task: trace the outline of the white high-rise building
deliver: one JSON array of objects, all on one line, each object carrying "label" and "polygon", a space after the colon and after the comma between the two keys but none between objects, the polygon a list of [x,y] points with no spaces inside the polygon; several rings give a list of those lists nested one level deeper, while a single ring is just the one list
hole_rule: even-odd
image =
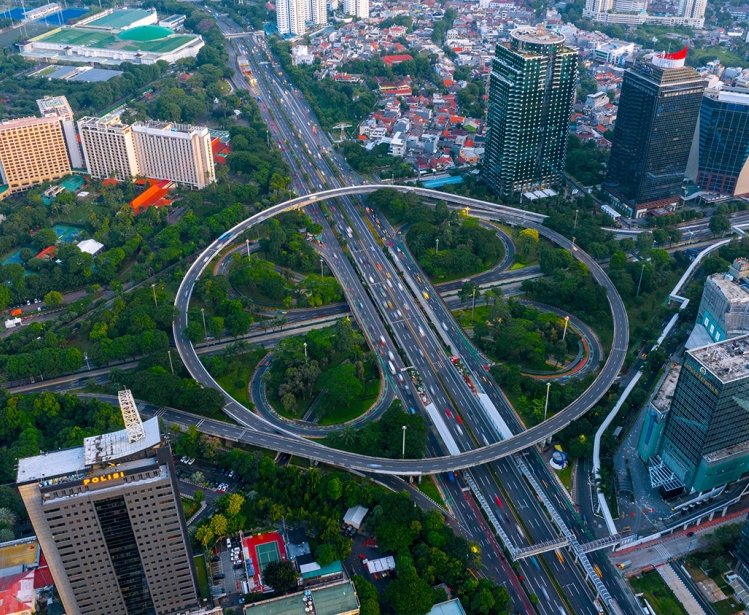
[{"label": "white high-rise building", "polygon": [[308,21],[312,21],[316,25],[325,25],[328,23],[327,16],[327,9],[326,0],[309,0],[308,4],[309,12]]},{"label": "white high-rise building", "polygon": [[343,7],[344,13],[354,16],[361,19],[369,19],[369,0],[343,0]]},{"label": "white high-rise building", "polygon": [[150,178],[170,180],[176,183],[200,189],[216,181],[215,170],[211,146],[211,138],[207,128],[167,122],[134,123],[132,130],[140,174]]},{"label": "white high-rise building", "polygon": [[683,18],[696,22],[700,22],[704,23],[704,19],[707,1],[708,0],[682,0],[680,3],[680,13]]},{"label": "white high-rise building", "polygon": [[127,180],[139,175],[154,179],[167,180],[199,189],[216,181],[210,134],[207,128],[166,122],[137,123],[133,125],[122,124],[118,115],[100,118],[90,117],[81,119],[78,123],[87,171],[92,177],[102,179],[114,177],[120,180]]},{"label": "white high-rise building", "polygon": [[276,4],[277,18],[277,26],[279,34],[284,35],[302,35],[305,31],[305,23],[307,10],[307,0],[278,0]]},{"label": "white high-rise building", "polygon": [[101,118],[91,117],[85,117],[78,121],[78,127],[87,171],[93,178],[104,179],[111,177],[121,180],[127,180],[137,176],[139,172],[131,126],[121,123],[119,116],[115,115]]}]

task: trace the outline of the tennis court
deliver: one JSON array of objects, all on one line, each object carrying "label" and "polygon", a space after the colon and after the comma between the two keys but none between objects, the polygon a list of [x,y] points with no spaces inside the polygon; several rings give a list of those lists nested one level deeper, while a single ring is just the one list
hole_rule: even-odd
[{"label": "tennis court", "polygon": [[262,572],[269,563],[281,560],[279,548],[276,542],[269,542],[262,544],[256,545],[255,549],[258,563]]}]

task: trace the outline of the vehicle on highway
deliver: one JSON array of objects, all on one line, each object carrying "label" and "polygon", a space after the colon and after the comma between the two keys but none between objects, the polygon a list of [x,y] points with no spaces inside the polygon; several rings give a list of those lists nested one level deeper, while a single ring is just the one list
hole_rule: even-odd
[{"label": "vehicle on highway", "polygon": [[395,359],[394,355],[392,351],[388,350],[388,356],[391,361],[394,361]]},{"label": "vehicle on highway", "polygon": [[380,335],[380,342],[384,347],[386,343],[384,336]]},{"label": "vehicle on highway", "polygon": [[453,417],[451,410],[449,408],[445,408],[445,416],[446,414],[447,418],[452,419]]},{"label": "vehicle on highway", "polygon": [[495,503],[500,507],[503,507],[503,504],[499,496],[495,495],[494,496]]},{"label": "vehicle on highway", "polygon": [[420,325],[418,328],[419,333],[421,337],[425,337],[425,333],[422,327]]},{"label": "vehicle on highway", "polygon": [[396,369],[392,362],[390,361],[388,361],[388,366],[389,370],[392,375],[396,375]]},{"label": "vehicle on highway", "polygon": [[430,296],[428,292],[426,291],[422,291],[422,294],[425,300],[429,300],[430,298]]},{"label": "vehicle on highway", "polygon": [[561,549],[555,549],[555,554],[560,564],[564,564],[565,563],[565,559],[563,555],[560,550]]}]

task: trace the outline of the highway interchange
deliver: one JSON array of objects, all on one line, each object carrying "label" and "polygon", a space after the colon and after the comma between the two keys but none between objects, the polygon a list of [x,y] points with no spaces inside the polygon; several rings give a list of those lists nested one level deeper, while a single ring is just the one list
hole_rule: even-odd
[{"label": "highway interchange", "polygon": [[[624,359],[628,341],[628,324],[622,301],[600,266],[571,242],[543,226],[543,216],[462,197],[406,186],[393,188],[482,210],[487,216],[538,229],[539,233],[568,249],[590,269],[597,281],[606,288],[614,320],[613,348],[599,376],[578,400],[535,429],[524,430],[501,392],[482,367],[486,362],[467,340],[440,299],[423,277],[394,229],[371,213],[367,219],[354,199],[342,198],[327,207],[327,216],[315,203],[372,192],[383,186],[361,185],[315,124],[309,108],[261,54],[261,41],[245,49],[257,81],[263,115],[290,162],[296,192],[315,192],[275,206],[237,225],[209,246],[190,267],[177,293],[174,336],[181,358],[192,376],[202,384],[222,390],[202,365],[185,335],[191,291],[196,281],[219,253],[252,226],[287,210],[302,207],[323,227],[322,255],[345,289],[349,306],[373,348],[380,350],[383,374],[408,407],[411,403],[425,410],[436,430],[429,449],[440,456],[410,461],[361,456],[329,449],[273,427],[224,393],[227,413],[245,428],[201,419],[199,429],[225,437],[365,472],[404,475],[432,474],[471,468],[466,475],[475,486],[480,501],[490,502],[496,516],[495,528],[508,546],[520,547],[559,538],[560,526],[575,540],[585,538],[585,531],[536,450],[514,455],[565,427],[595,404],[617,376]],[[542,613],[597,613],[599,609],[578,567],[560,553],[518,562],[526,587],[520,592],[515,574],[499,551],[487,566],[494,566],[497,580],[507,581],[516,606],[530,612],[526,591],[540,598],[536,610]],[[588,579],[604,597],[610,612],[620,612],[617,603],[631,604],[631,597],[612,574],[604,587],[586,560]],[[455,482],[441,481],[454,510],[472,528],[478,524],[475,505]],[[472,393],[445,353],[445,347],[460,357],[471,372],[478,393]],[[428,399],[420,401],[405,367],[414,368],[422,377]],[[244,76],[235,73],[234,86],[244,83]],[[478,538],[486,550],[491,546],[484,535]],[[218,22],[227,30],[234,26],[222,19]],[[555,516],[556,529],[548,519]],[[341,187],[324,190],[330,184]]]}]

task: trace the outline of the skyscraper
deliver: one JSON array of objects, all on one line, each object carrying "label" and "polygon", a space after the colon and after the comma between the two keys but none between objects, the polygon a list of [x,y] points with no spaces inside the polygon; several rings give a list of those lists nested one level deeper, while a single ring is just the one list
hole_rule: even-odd
[{"label": "skyscraper", "polygon": [[369,0],[343,0],[343,7],[344,13],[363,19],[369,19]]},{"label": "skyscraper", "polygon": [[696,183],[704,190],[734,196],[741,196],[749,194],[749,88],[726,88],[719,90],[708,90],[702,100],[696,136],[697,140],[697,147],[693,147],[688,175],[695,177]]},{"label": "skyscraper", "polygon": [[484,181],[498,194],[507,195],[557,183],[564,171],[570,113],[574,100],[578,76],[578,52],[564,45],[565,37],[559,34],[535,27],[522,27],[512,31],[510,45],[497,45],[490,80],[488,120],[489,126],[483,168]]},{"label": "skyscraper", "polygon": [[45,181],[51,181],[61,178],[70,173],[71,169],[60,120],[55,116],[39,118],[31,117],[9,120],[0,122],[0,183],[8,185],[10,193],[26,190]]},{"label": "skyscraper", "polygon": [[169,446],[161,437],[157,417],[141,423],[129,391],[120,391],[120,399],[126,429],[84,439],[83,446],[19,460],[17,480],[19,490],[67,613],[79,615],[169,615],[185,612],[198,605],[197,585],[177,486],[176,475]]},{"label": "skyscraper", "polygon": [[684,66],[687,48],[678,52],[653,57],[650,61],[642,61],[625,71],[608,167],[606,187],[620,211],[631,217],[639,217],[651,209],[671,206],[678,202],[687,164],[705,83],[695,70]]},{"label": "skyscraper", "polygon": [[308,7],[307,0],[278,0],[276,4],[277,20],[277,26],[279,34],[284,35],[302,35],[305,31],[305,23],[308,11]]},{"label": "skyscraper", "polygon": [[686,354],[666,419],[660,450],[660,460],[688,490],[702,492],[736,480],[749,470],[749,364],[749,334],[715,344],[690,350]]}]

